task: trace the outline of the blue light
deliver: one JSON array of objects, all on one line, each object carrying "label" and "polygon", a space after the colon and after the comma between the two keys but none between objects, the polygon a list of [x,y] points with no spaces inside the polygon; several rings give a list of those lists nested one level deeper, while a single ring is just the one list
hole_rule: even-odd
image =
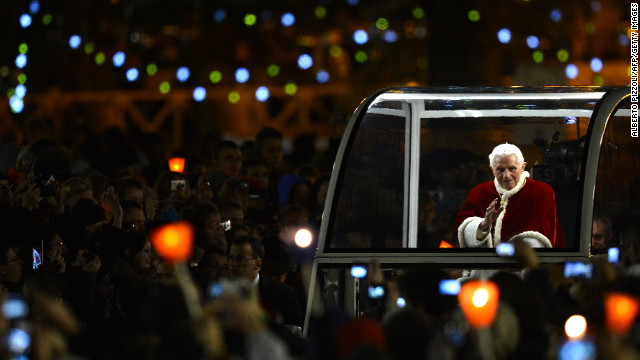
[{"label": "blue light", "polygon": [[590,63],[590,67],[593,72],[598,73],[602,70],[603,66],[601,59],[595,57],[591,59]]},{"label": "blue light", "polygon": [[577,66],[573,64],[568,64],[565,69],[565,75],[570,79],[575,79],[578,75],[579,72]]},{"label": "blue light", "polygon": [[316,79],[318,82],[319,83],[323,84],[328,82],[330,79],[330,74],[325,70],[319,70],[316,75]]},{"label": "blue light", "polygon": [[24,104],[22,98],[20,98],[15,95],[9,99],[9,103],[11,108],[14,113],[20,113],[24,108]]},{"label": "blue light", "polygon": [[282,25],[287,27],[291,26],[295,23],[295,19],[296,20],[294,15],[290,13],[286,13],[281,17],[281,21]]},{"label": "blue light", "polygon": [[534,36],[532,35],[527,37],[526,41],[529,48],[534,49],[538,48],[539,44],[539,40],[537,36]]},{"label": "blue light", "polygon": [[311,56],[307,54],[304,54],[299,57],[297,62],[299,67],[304,70],[309,69],[313,64],[313,60]]},{"label": "blue light", "polygon": [[190,76],[190,70],[186,67],[181,67],[177,69],[176,76],[177,80],[181,82],[184,82],[188,80]]},{"label": "blue light", "polygon": [[114,54],[112,60],[114,66],[116,67],[120,67],[124,64],[126,57],[126,55],[122,52],[118,52]]},{"label": "blue light", "polygon": [[398,37],[397,33],[395,31],[391,30],[388,30],[384,32],[384,40],[389,43],[393,43],[397,41]]},{"label": "blue light", "polygon": [[499,30],[497,34],[498,39],[501,43],[506,44],[510,42],[511,38],[511,33],[509,29],[505,28],[504,28],[500,30]]},{"label": "blue light", "polygon": [[550,17],[553,22],[560,22],[562,19],[562,12],[558,9],[553,9],[550,14]]},{"label": "blue light", "polygon": [[200,86],[195,88],[193,93],[193,97],[195,101],[199,102],[203,101],[206,97],[206,90],[205,88]]},{"label": "blue light", "polygon": [[39,1],[35,0],[31,2],[29,8],[31,13],[33,14],[37,13],[40,9],[40,5]]},{"label": "blue light", "polygon": [[23,84],[19,84],[15,89],[15,96],[19,97],[20,98],[24,98],[24,97],[26,94],[27,89],[25,85]]},{"label": "blue light", "polygon": [[354,32],[353,37],[354,40],[357,44],[362,45],[368,42],[369,38],[367,33],[365,30],[359,29]]},{"label": "blue light", "polygon": [[565,124],[568,125],[572,125],[577,123],[577,118],[572,116],[567,116],[569,117],[565,117]]},{"label": "blue light", "polygon": [[617,264],[619,260],[619,255],[620,251],[619,248],[616,247],[612,247],[608,249],[608,262],[610,263]]},{"label": "blue light", "polygon": [[81,37],[77,35],[72,35],[69,40],[69,45],[72,49],[76,49],[80,46],[81,42]]},{"label": "blue light", "polygon": [[261,86],[256,90],[255,95],[256,99],[261,102],[265,102],[269,98],[270,94],[268,88],[264,86]]},{"label": "blue light", "polygon": [[25,67],[27,63],[27,57],[25,54],[21,54],[16,57],[15,64],[17,67],[21,69]]},{"label": "blue light", "polygon": [[351,269],[351,276],[355,277],[356,278],[364,278],[367,274],[367,270],[365,267],[358,265],[354,265]]},{"label": "blue light", "polygon": [[397,302],[396,300],[396,305],[401,308],[404,308],[406,306],[406,302],[404,298],[402,297],[398,297]]},{"label": "blue light", "polygon": [[30,26],[32,22],[32,20],[31,16],[27,14],[22,14],[19,20],[22,28],[26,28]]},{"label": "blue light", "polygon": [[135,68],[129,68],[131,69],[127,70],[126,75],[128,81],[132,82],[138,79],[139,75],[139,71]]},{"label": "blue light", "polygon": [[577,340],[569,340],[561,345],[559,349],[558,358],[560,360],[589,360],[596,359],[596,348],[594,344],[589,341]]},{"label": "blue light", "polygon": [[214,14],[214,20],[216,23],[220,23],[224,21],[226,18],[227,14],[225,10],[223,9],[217,9]]},{"label": "blue light", "polygon": [[347,0],[347,3],[352,6],[355,6],[359,4],[360,2],[360,0]]},{"label": "blue light", "polygon": [[250,75],[249,71],[245,68],[238,68],[235,73],[235,77],[237,82],[239,83],[243,83],[247,82],[250,77]]},{"label": "blue light", "polygon": [[628,36],[626,34],[622,33],[621,33],[618,38],[619,42],[622,46],[628,46],[630,42],[630,40]]}]

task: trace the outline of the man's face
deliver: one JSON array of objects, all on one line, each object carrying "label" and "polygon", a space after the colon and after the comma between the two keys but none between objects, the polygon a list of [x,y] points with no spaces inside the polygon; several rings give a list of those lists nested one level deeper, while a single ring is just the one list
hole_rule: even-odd
[{"label": "man's face", "polygon": [[145,225],[145,217],[144,213],[142,209],[134,208],[129,208],[124,214],[123,219],[123,223],[130,223],[134,225],[136,232],[142,233],[146,230]]},{"label": "man's face", "polygon": [[612,237],[612,235],[607,233],[604,224],[598,220],[593,220],[592,231],[592,249],[596,250],[597,249],[604,249]]},{"label": "man's face", "polygon": [[275,138],[269,138],[264,141],[261,151],[261,155],[264,160],[270,167],[275,168],[279,167],[282,163],[283,157],[283,153],[282,140]]},{"label": "man's face", "polygon": [[198,267],[201,267],[202,271],[206,278],[208,282],[216,282],[220,280],[220,278],[227,278],[230,276],[229,271],[229,263],[227,257],[222,254],[214,253],[208,253],[198,262]]},{"label": "man's face", "polygon": [[228,177],[236,177],[239,175],[242,164],[242,153],[240,149],[236,148],[223,148],[216,156],[214,163],[215,168],[221,172]]},{"label": "man's face", "polygon": [[514,154],[504,157],[498,157],[494,159],[495,165],[490,166],[495,177],[501,187],[507,190],[513,189],[518,183],[523,172],[526,166],[526,162],[519,164],[516,156]]},{"label": "man's face", "polygon": [[123,199],[120,199],[120,201],[126,200],[133,201],[141,205],[142,206],[144,206],[144,201],[143,190],[135,187],[131,187],[126,190],[126,191]]},{"label": "man's face", "polygon": [[232,244],[230,249],[229,264],[230,274],[232,278],[244,278],[252,281],[257,277],[263,259],[256,258],[251,248],[250,244],[245,243],[240,245]]}]

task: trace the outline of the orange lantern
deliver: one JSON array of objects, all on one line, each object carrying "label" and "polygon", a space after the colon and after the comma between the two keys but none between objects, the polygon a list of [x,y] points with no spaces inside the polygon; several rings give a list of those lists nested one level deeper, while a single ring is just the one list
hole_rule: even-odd
[{"label": "orange lantern", "polygon": [[170,263],[175,263],[188,261],[191,256],[193,248],[193,230],[190,224],[186,222],[177,222],[164,225],[151,233],[151,244],[162,259]]},{"label": "orange lantern", "polygon": [[627,294],[616,292],[612,292],[605,295],[604,303],[605,309],[605,322],[607,330],[611,333],[622,336],[626,335],[631,328],[638,312],[640,305],[639,300],[635,297]]},{"label": "orange lantern", "polygon": [[185,158],[179,157],[176,157],[168,159],[169,167],[169,168],[172,172],[176,172],[181,173],[184,171],[185,163]]},{"label": "orange lantern", "polygon": [[495,319],[499,300],[499,290],[496,284],[490,281],[470,280],[463,284],[458,295],[458,299],[464,315],[470,325],[475,328],[485,328],[490,326]]},{"label": "orange lantern", "polygon": [[454,246],[453,246],[449,243],[443,240],[442,240],[440,244],[439,243],[439,248],[454,248]]}]

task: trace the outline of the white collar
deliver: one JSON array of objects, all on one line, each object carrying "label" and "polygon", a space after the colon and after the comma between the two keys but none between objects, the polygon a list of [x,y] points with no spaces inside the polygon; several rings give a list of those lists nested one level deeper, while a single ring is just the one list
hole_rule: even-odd
[{"label": "white collar", "polygon": [[256,277],[252,282],[253,286],[258,286],[260,276],[259,273],[258,273]]},{"label": "white collar", "polygon": [[501,195],[501,200],[504,201],[511,197],[511,196],[515,194],[523,187],[526,180],[529,176],[529,174],[527,171],[523,171],[523,172],[518,182],[515,187],[509,190],[507,190],[500,186],[498,182],[497,178],[494,178],[494,184],[498,193]]}]

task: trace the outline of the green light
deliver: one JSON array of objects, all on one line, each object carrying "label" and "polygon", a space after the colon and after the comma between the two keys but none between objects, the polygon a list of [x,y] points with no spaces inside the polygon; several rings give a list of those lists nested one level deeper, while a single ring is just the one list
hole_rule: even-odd
[{"label": "green light", "polygon": [[210,72],[209,77],[210,81],[214,84],[216,84],[220,82],[222,78],[222,73],[219,71],[215,70],[215,71]]},{"label": "green light", "polygon": [[376,21],[376,27],[380,30],[387,30],[389,27],[389,21],[385,18],[378,18]]},{"label": "green light", "polygon": [[329,50],[329,54],[333,57],[337,57],[341,56],[343,51],[341,47],[338,45],[332,45]]},{"label": "green light", "polygon": [[5,77],[7,77],[9,74],[9,67],[7,66],[4,66],[0,67],[0,76]]},{"label": "green light", "polygon": [[246,14],[244,18],[244,24],[248,26],[252,26],[256,24],[257,18],[255,14],[248,13],[250,14]]},{"label": "green light", "polygon": [[326,17],[327,15],[327,11],[325,7],[323,6],[317,6],[314,11],[315,15],[318,19],[322,19]]},{"label": "green light", "polygon": [[272,64],[268,66],[267,71],[268,76],[273,77],[277,76],[279,74],[280,70],[279,66],[275,64]]},{"label": "green light", "polygon": [[415,7],[412,12],[413,16],[417,19],[422,19],[425,15],[425,14],[424,10],[420,7]]},{"label": "green light", "polygon": [[15,95],[15,88],[12,87],[7,90],[7,97],[10,98]]},{"label": "green light", "polygon": [[359,51],[354,55],[354,59],[359,63],[363,63],[367,61],[368,59],[368,55],[363,51]]},{"label": "green light", "polygon": [[593,79],[593,85],[597,86],[601,86],[604,85],[604,80],[601,75],[596,75]]},{"label": "green light", "polygon": [[27,80],[27,78],[26,74],[22,74],[18,75],[17,79],[20,84],[25,84]]},{"label": "green light", "polygon": [[568,51],[564,49],[560,49],[557,53],[557,57],[559,61],[564,63],[564,62],[568,61],[569,55]]},{"label": "green light", "polygon": [[533,52],[533,58],[534,62],[539,63],[543,61],[544,60],[544,56],[542,52],[538,50]]},{"label": "green light", "polygon": [[23,43],[19,45],[19,53],[22,54],[26,54],[28,51],[28,45],[25,43]]},{"label": "green light", "polygon": [[93,42],[89,42],[84,45],[84,52],[88,55],[92,53],[95,49],[95,45]]},{"label": "green light", "polygon": [[233,91],[228,94],[228,101],[233,104],[235,104],[239,102],[240,100],[240,95],[237,91]]},{"label": "green light", "polygon": [[95,61],[97,65],[101,65],[106,61],[106,57],[104,53],[102,52],[98,52],[95,57]]},{"label": "green light", "polygon": [[148,75],[149,76],[153,76],[157,73],[158,69],[157,65],[155,63],[151,63],[146,66],[146,71]]},{"label": "green light", "polygon": [[297,92],[298,88],[296,84],[294,83],[287,83],[284,89],[286,94],[292,96]]},{"label": "green light", "polygon": [[475,10],[470,10],[467,15],[468,15],[469,20],[472,22],[476,22],[480,20],[480,15],[479,11]]},{"label": "green light", "polygon": [[595,34],[596,29],[595,25],[591,22],[590,22],[585,25],[585,29],[586,33],[592,35],[594,32]]},{"label": "green light", "polygon": [[52,15],[50,14],[45,14],[42,19],[43,23],[45,26],[50,24],[52,21]]},{"label": "green light", "polygon": [[162,81],[159,86],[159,90],[161,94],[166,94],[170,92],[171,88],[171,86],[169,82],[167,81]]}]

